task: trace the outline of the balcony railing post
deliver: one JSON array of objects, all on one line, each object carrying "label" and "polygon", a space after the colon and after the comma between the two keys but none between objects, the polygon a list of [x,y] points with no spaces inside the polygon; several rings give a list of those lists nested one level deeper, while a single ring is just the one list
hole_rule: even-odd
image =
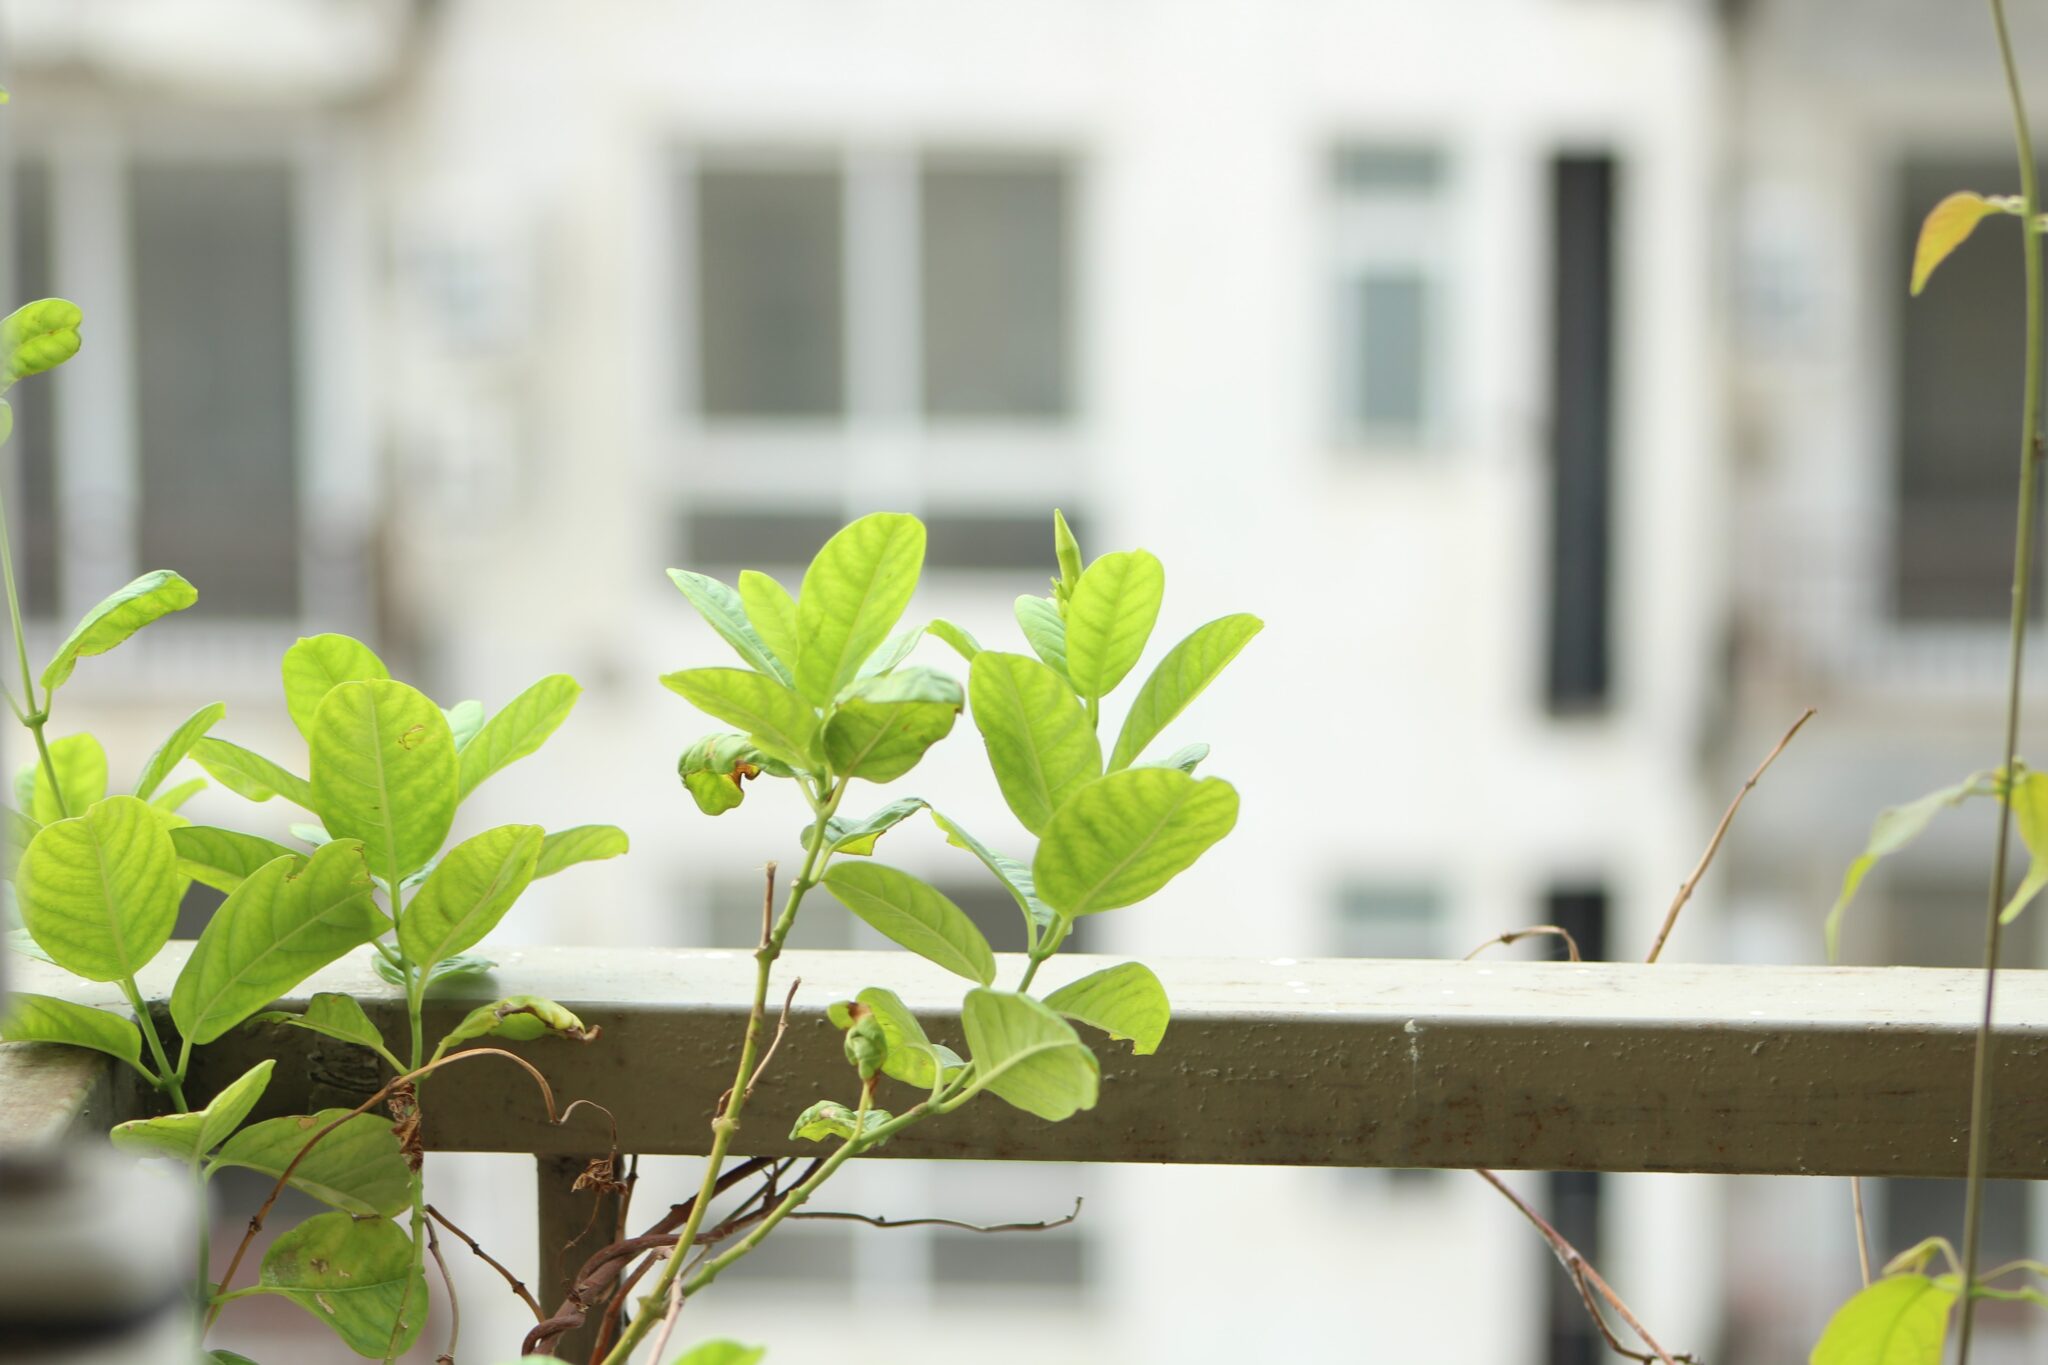
[{"label": "balcony railing post", "polygon": [[[617,1239],[620,1204],[617,1194],[605,1186],[587,1184],[581,1191],[575,1188],[578,1179],[605,1155],[591,1156],[540,1156],[536,1158],[538,1253],[538,1273],[533,1289],[544,1310],[550,1313],[563,1301],[581,1264],[590,1254]],[[597,1336],[596,1316],[583,1327],[564,1335],[551,1350],[565,1360],[586,1359]]]}]

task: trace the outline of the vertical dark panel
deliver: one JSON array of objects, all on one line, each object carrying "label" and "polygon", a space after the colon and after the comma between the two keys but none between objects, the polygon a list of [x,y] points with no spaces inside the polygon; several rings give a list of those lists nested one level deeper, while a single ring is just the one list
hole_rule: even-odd
[{"label": "vertical dark panel", "polygon": [[[1548,1279],[1545,1365],[1594,1365],[1608,1358],[1604,1344],[1574,1284],[1544,1249],[1543,1256]],[[1555,1228],[1593,1264],[1600,1265],[1603,1182],[1599,1172],[1551,1172],[1545,1176],[1547,1216]],[[1586,961],[1605,959],[1608,897],[1604,888],[1576,886],[1554,889],[1546,896],[1546,921],[1570,933]],[[1556,957],[1567,956],[1562,941],[1546,939]]]},{"label": "vertical dark panel", "polygon": [[1547,640],[1547,702],[1554,712],[1584,711],[1605,705],[1611,675],[1612,479],[1614,280],[1616,166],[1611,156],[1567,156],[1552,162],[1551,500]]},{"label": "vertical dark panel", "polygon": [[[18,470],[21,512],[18,539],[18,569],[24,609],[30,616],[54,616],[58,603],[58,512],[56,490],[54,375],[19,384],[8,396],[15,422],[10,448]],[[12,295],[5,308],[54,294],[50,253],[50,176],[47,162],[23,160],[12,176]]]},{"label": "vertical dark panel", "polygon": [[836,416],[844,410],[845,339],[842,175],[836,170],[716,168],[697,175],[697,272],[700,408],[708,416],[794,418]]}]

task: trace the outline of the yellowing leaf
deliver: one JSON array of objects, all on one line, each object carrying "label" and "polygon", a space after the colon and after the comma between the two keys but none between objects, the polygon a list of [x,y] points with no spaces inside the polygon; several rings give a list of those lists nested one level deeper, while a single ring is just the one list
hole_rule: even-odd
[{"label": "yellowing leaf", "polygon": [[2004,206],[1973,192],[1964,191],[1951,194],[1939,202],[1929,213],[1923,222],[1914,253],[1910,290],[1911,295],[1918,296],[1936,267],[1969,237],[1983,217],[2004,211]]}]

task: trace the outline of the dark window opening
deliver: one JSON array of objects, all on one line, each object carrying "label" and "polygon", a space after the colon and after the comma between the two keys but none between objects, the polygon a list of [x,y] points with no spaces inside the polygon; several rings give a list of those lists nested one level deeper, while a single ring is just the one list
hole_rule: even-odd
[{"label": "dark window opening", "polygon": [[[1546,1365],[1594,1365],[1609,1358],[1603,1341],[1571,1279],[1558,1269],[1545,1251],[1548,1292]],[[1598,1172],[1566,1171],[1545,1174],[1547,1217],[1560,1234],[1596,1265],[1600,1264],[1604,1189],[1602,1176]],[[1552,890],[1545,898],[1545,921],[1569,933],[1586,961],[1605,959],[1608,894],[1598,887],[1565,887]],[[1565,943],[1553,937],[1541,939],[1552,958],[1567,958]]]},{"label": "dark window opening", "polygon": [[844,406],[845,345],[842,175],[833,169],[709,169],[696,176],[698,375],[701,410],[710,417],[819,417],[839,415]]}]

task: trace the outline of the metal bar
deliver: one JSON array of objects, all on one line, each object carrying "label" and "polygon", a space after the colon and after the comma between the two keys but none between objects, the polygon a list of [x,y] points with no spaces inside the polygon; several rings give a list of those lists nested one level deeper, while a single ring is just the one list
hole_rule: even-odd
[{"label": "metal bar", "polygon": [[[1917,1176],[1961,1176],[1978,974],[1967,970],[1270,959],[1155,962],[1175,1005],[1175,1020],[1157,1056],[1138,1057],[1084,1028],[1104,1062],[1101,1104],[1062,1124],[1043,1123],[990,1098],[896,1138],[881,1155],[926,1158]],[[610,1111],[622,1151],[702,1154],[714,1103],[731,1080],[754,964],[739,951],[508,949],[493,976],[448,990],[430,1005],[430,1036],[480,1001],[515,993],[550,994],[605,1031],[598,1042],[518,1044],[563,1098],[591,1099]],[[763,1155],[817,1150],[788,1140],[789,1121],[813,1099],[855,1095],[825,1004],[873,984],[897,990],[936,1038],[958,1045],[961,983],[906,953],[789,953],[778,979],[803,978],[788,1037],[759,1088],[735,1151]],[[427,1141],[439,1149],[573,1155],[610,1149],[610,1122],[589,1108],[551,1128],[530,1081],[508,1063],[486,1059],[441,1071],[428,1091]],[[2048,1178],[2048,972],[2013,971],[2003,984],[1992,1175]],[[282,1057],[261,1112],[300,1112],[369,1089],[360,1052],[286,1026],[250,1026],[200,1051],[192,1086],[196,1102],[264,1056]],[[403,1003],[359,961],[323,972],[304,989],[349,991],[395,1039]],[[114,1004],[110,991],[28,965],[23,987]],[[1039,980],[1048,989],[1109,962],[1087,957],[1053,961]],[[142,984],[166,992],[183,950],[173,945]],[[916,1097],[888,1082],[878,1102],[900,1110]],[[1022,963],[1004,958],[999,980],[1014,981]]]},{"label": "metal bar", "polygon": [[[619,1197],[604,1187],[574,1188],[576,1181],[594,1162],[607,1160],[608,1154],[537,1156],[538,1234],[539,1272],[534,1293],[549,1314],[562,1302],[585,1258],[624,1235],[618,1228]],[[593,1312],[584,1326],[561,1337],[550,1350],[565,1360],[585,1359],[596,1342],[599,1315]]]},{"label": "metal bar", "polygon": [[89,1050],[42,1043],[0,1043],[0,1151],[58,1146],[74,1134],[111,1124],[115,1112],[116,1062],[110,1057]]}]

